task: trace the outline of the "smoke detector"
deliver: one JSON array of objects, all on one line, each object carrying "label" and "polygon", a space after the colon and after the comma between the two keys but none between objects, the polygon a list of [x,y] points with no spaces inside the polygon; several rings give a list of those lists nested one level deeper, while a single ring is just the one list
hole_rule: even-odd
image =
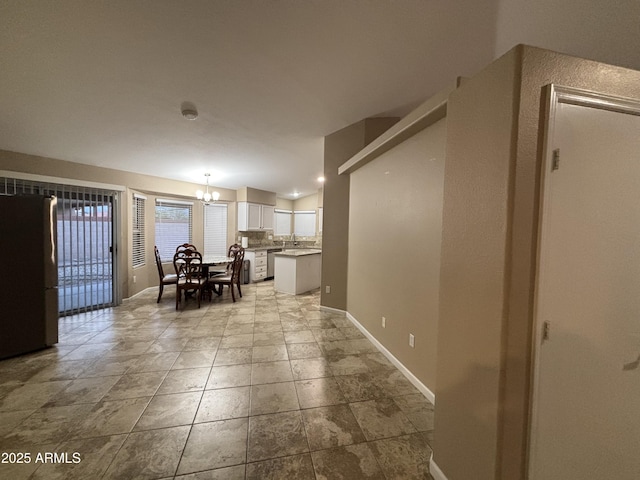
[{"label": "smoke detector", "polygon": [[182,113],[183,117],[187,119],[188,120],[193,120],[197,119],[198,115],[198,112],[194,109],[183,109],[181,113]]},{"label": "smoke detector", "polygon": [[181,112],[183,117],[188,120],[193,120],[197,119],[198,115],[198,112],[194,104],[190,102],[184,102],[181,106]]}]

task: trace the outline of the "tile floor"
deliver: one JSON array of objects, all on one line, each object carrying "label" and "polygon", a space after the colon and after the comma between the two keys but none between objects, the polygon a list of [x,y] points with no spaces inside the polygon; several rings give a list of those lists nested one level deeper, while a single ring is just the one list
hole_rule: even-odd
[{"label": "tile floor", "polygon": [[243,286],[244,297],[234,304],[228,291],[197,309],[195,300],[189,300],[182,311],[176,312],[173,290],[167,289],[161,303],[156,305],[156,291],[149,291],[115,308],[60,319],[60,342],[56,347],[0,362],[0,478],[25,479],[248,479],[431,479],[428,470],[433,419],[433,405],[343,316],[319,310],[319,292],[297,296],[274,294],[273,282]]}]

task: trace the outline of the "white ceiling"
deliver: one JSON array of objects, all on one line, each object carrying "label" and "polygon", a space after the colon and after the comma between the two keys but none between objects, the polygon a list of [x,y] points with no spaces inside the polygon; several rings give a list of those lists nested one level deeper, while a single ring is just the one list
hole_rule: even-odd
[{"label": "white ceiling", "polygon": [[[493,59],[497,2],[430,0],[153,0],[69,1],[1,0],[0,9],[0,149],[26,153],[199,183],[204,182],[204,172],[212,173],[211,185],[234,189],[247,186],[275,192],[284,197],[296,190],[307,195],[317,190],[316,177],[323,172],[323,137],[366,117],[389,113],[402,115],[461,75],[471,75]],[[182,102],[193,102],[200,114],[194,122],[180,116]]]}]

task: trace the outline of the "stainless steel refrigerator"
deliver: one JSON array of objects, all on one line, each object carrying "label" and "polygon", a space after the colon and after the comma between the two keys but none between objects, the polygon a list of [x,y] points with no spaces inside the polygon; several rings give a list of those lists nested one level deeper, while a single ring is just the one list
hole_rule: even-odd
[{"label": "stainless steel refrigerator", "polygon": [[40,349],[58,343],[58,286],[56,239],[57,231],[56,207],[57,201],[55,196],[22,195],[8,196],[0,194],[0,359],[21,354]]}]

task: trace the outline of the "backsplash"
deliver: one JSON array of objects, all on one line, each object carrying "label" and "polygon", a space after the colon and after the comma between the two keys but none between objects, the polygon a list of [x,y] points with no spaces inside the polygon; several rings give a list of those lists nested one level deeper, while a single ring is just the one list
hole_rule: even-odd
[{"label": "backsplash", "polygon": [[[245,231],[247,232],[238,231],[236,238],[237,242],[241,243],[241,237],[248,237],[248,248],[268,247],[271,246],[282,247],[284,241],[284,247],[287,248],[299,247],[308,248],[314,247],[321,248],[322,244],[322,236],[308,237],[299,237],[297,235],[293,241],[290,236],[282,236],[274,235],[270,232],[252,231]],[[270,235],[273,239],[268,239]]]}]

